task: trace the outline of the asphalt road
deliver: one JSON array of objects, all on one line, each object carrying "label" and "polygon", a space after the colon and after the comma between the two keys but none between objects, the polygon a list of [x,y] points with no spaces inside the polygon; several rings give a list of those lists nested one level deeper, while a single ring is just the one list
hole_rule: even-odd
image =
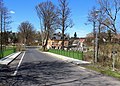
[{"label": "asphalt road", "polygon": [[41,53],[35,49],[31,48],[29,50],[28,48],[19,67],[15,76],[12,76],[16,70],[17,66],[19,63],[23,55],[23,53],[16,58],[12,63],[7,66],[0,66],[0,86],[120,86],[120,81],[117,80],[113,78],[106,76],[103,75],[98,73],[81,67],[70,63],[67,63],[55,57],[53,57],[43,53]]}]

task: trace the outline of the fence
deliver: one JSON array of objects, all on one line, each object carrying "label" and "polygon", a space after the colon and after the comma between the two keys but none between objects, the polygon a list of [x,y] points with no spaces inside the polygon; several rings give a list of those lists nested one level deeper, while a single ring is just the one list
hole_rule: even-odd
[{"label": "fence", "polygon": [[66,50],[54,49],[49,49],[49,52],[61,55],[73,58],[81,60],[83,60],[83,52],[79,51]]},{"label": "fence", "polygon": [[0,58],[2,58],[15,52],[16,52],[16,48],[3,48],[3,51],[0,51]]}]

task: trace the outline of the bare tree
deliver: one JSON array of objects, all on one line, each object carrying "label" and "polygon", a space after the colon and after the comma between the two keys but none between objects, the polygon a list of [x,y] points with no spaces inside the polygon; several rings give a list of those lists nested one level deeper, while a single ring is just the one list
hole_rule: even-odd
[{"label": "bare tree", "polygon": [[1,37],[0,41],[1,39],[0,44],[1,44],[0,47],[0,57],[3,57],[3,52],[2,54],[3,50],[2,46],[3,44],[2,40],[3,36],[3,31],[2,24],[3,26],[2,22],[3,24],[2,18],[3,14],[2,16],[3,12],[2,9],[3,11],[3,2],[4,1],[0,0],[0,29],[1,33],[0,34],[1,35],[0,39]]},{"label": "bare tree", "polygon": [[101,23],[104,25],[108,28],[113,32],[116,34],[117,34],[117,29],[116,24],[117,26],[116,22],[118,18],[118,14],[120,10],[120,0],[98,0],[98,1],[100,5],[101,10],[103,10],[106,16],[107,17],[105,21]]},{"label": "bare tree", "polygon": [[9,28],[11,23],[12,23],[10,14],[9,10],[5,7],[4,6],[3,13],[3,32],[4,30],[3,37],[3,41],[4,45],[7,45],[8,40],[7,31],[11,28]]},{"label": "bare tree", "polygon": [[27,21],[23,22],[18,26],[20,27],[18,27],[20,40],[25,46],[25,44],[29,45],[33,42],[35,30],[34,31],[34,26],[30,23]]},{"label": "bare tree", "polygon": [[48,42],[48,40],[51,34],[52,31],[53,33],[55,29],[56,30],[58,26],[58,10],[56,6],[50,1],[45,1],[47,2],[43,2],[37,5],[36,8],[37,13],[40,20],[41,25],[42,27],[41,26],[41,31],[43,35],[42,37],[43,41],[43,45],[41,46],[43,46],[43,50],[45,50]]},{"label": "bare tree", "polygon": [[[97,62],[99,50],[99,42],[101,37],[103,38],[102,34],[103,34],[102,30],[104,29],[104,32],[107,27],[107,31],[109,30],[108,36],[109,34],[109,37],[110,35],[109,40],[111,40],[111,33],[115,33],[116,36],[117,32],[118,29],[117,28],[117,23],[116,23],[118,20],[118,14],[120,10],[120,0],[98,0],[100,7],[99,9],[93,8],[91,12],[89,14],[88,21],[93,23],[93,26],[94,40],[95,38],[94,43],[94,61]],[[106,34],[107,34],[107,32],[103,33]]]},{"label": "bare tree", "polygon": [[93,31],[94,41],[94,53],[93,62],[97,62],[97,56],[95,55],[99,52],[96,52],[97,46],[96,48],[96,43],[97,39],[96,41],[97,34],[97,30],[96,27],[98,22],[97,17],[98,19],[98,12],[94,6],[93,8],[88,15],[88,22],[92,23],[93,27]]},{"label": "bare tree", "polygon": [[68,6],[68,1],[66,0],[59,0],[59,8],[60,20],[59,24],[60,24],[62,32],[62,49],[64,49],[64,39],[65,41],[64,37],[65,31],[69,26],[71,28],[73,25],[73,23],[70,17],[71,13],[70,8]]},{"label": "bare tree", "polygon": [[[103,35],[102,37],[103,32],[101,31],[104,31],[106,28],[106,26],[102,24],[105,23],[106,23],[106,21],[108,18],[105,14],[104,10],[100,8],[101,9],[96,9],[94,6],[93,8],[88,15],[88,21],[92,23],[93,25],[93,29],[94,43],[94,62],[98,62],[97,61],[99,57],[98,54],[99,56],[99,49],[100,41],[103,40]],[[109,25],[108,23],[107,25]]]},{"label": "bare tree", "polygon": [[6,19],[8,13],[8,9],[4,6],[4,4],[3,0],[0,0],[0,33],[1,37],[0,35],[1,40],[0,38],[1,42],[0,40],[1,48],[0,47],[1,53],[3,49],[2,48],[3,44],[6,44],[5,39],[5,35],[6,25],[8,25],[7,21],[6,23],[7,19],[6,21],[7,17]]},{"label": "bare tree", "polygon": [[13,22],[9,19],[11,18],[10,13],[7,7],[4,6],[4,4],[3,0],[0,0],[0,18],[1,16],[0,21],[1,25],[0,23],[1,27],[1,34],[2,32],[1,37],[1,42],[3,43],[0,43],[6,45],[8,40],[7,36],[7,32],[8,28],[9,27],[11,22]]},{"label": "bare tree", "polygon": [[42,35],[40,31],[37,31],[35,35],[36,35],[36,40],[38,40],[38,44],[41,45],[42,43]]}]

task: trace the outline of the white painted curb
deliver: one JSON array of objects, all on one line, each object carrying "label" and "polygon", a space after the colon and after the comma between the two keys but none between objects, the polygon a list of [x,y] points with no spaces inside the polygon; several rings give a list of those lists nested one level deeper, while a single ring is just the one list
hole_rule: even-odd
[{"label": "white painted curb", "polygon": [[10,55],[5,57],[1,59],[0,60],[0,64],[7,65],[14,60],[17,56],[21,54],[21,52],[17,52],[17,53],[10,54]]},{"label": "white painted curb", "polygon": [[67,62],[73,63],[78,65],[83,64],[91,64],[91,62],[84,61],[72,58],[60,55],[48,52],[40,52],[43,53],[54,56],[55,57],[59,58]]}]

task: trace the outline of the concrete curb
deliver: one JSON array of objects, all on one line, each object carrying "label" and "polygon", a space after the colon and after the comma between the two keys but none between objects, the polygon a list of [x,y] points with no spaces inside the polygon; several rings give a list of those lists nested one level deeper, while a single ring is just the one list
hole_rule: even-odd
[{"label": "concrete curb", "polygon": [[42,52],[40,53],[44,53],[50,55],[51,55],[60,59],[64,60],[66,62],[72,63],[78,65],[84,65],[91,64],[91,62],[84,61],[72,58],[60,55],[48,52]]},{"label": "concrete curb", "polygon": [[18,52],[11,54],[1,59],[0,60],[0,64],[5,65],[9,65],[15,58],[21,54],[21,52]]}]

